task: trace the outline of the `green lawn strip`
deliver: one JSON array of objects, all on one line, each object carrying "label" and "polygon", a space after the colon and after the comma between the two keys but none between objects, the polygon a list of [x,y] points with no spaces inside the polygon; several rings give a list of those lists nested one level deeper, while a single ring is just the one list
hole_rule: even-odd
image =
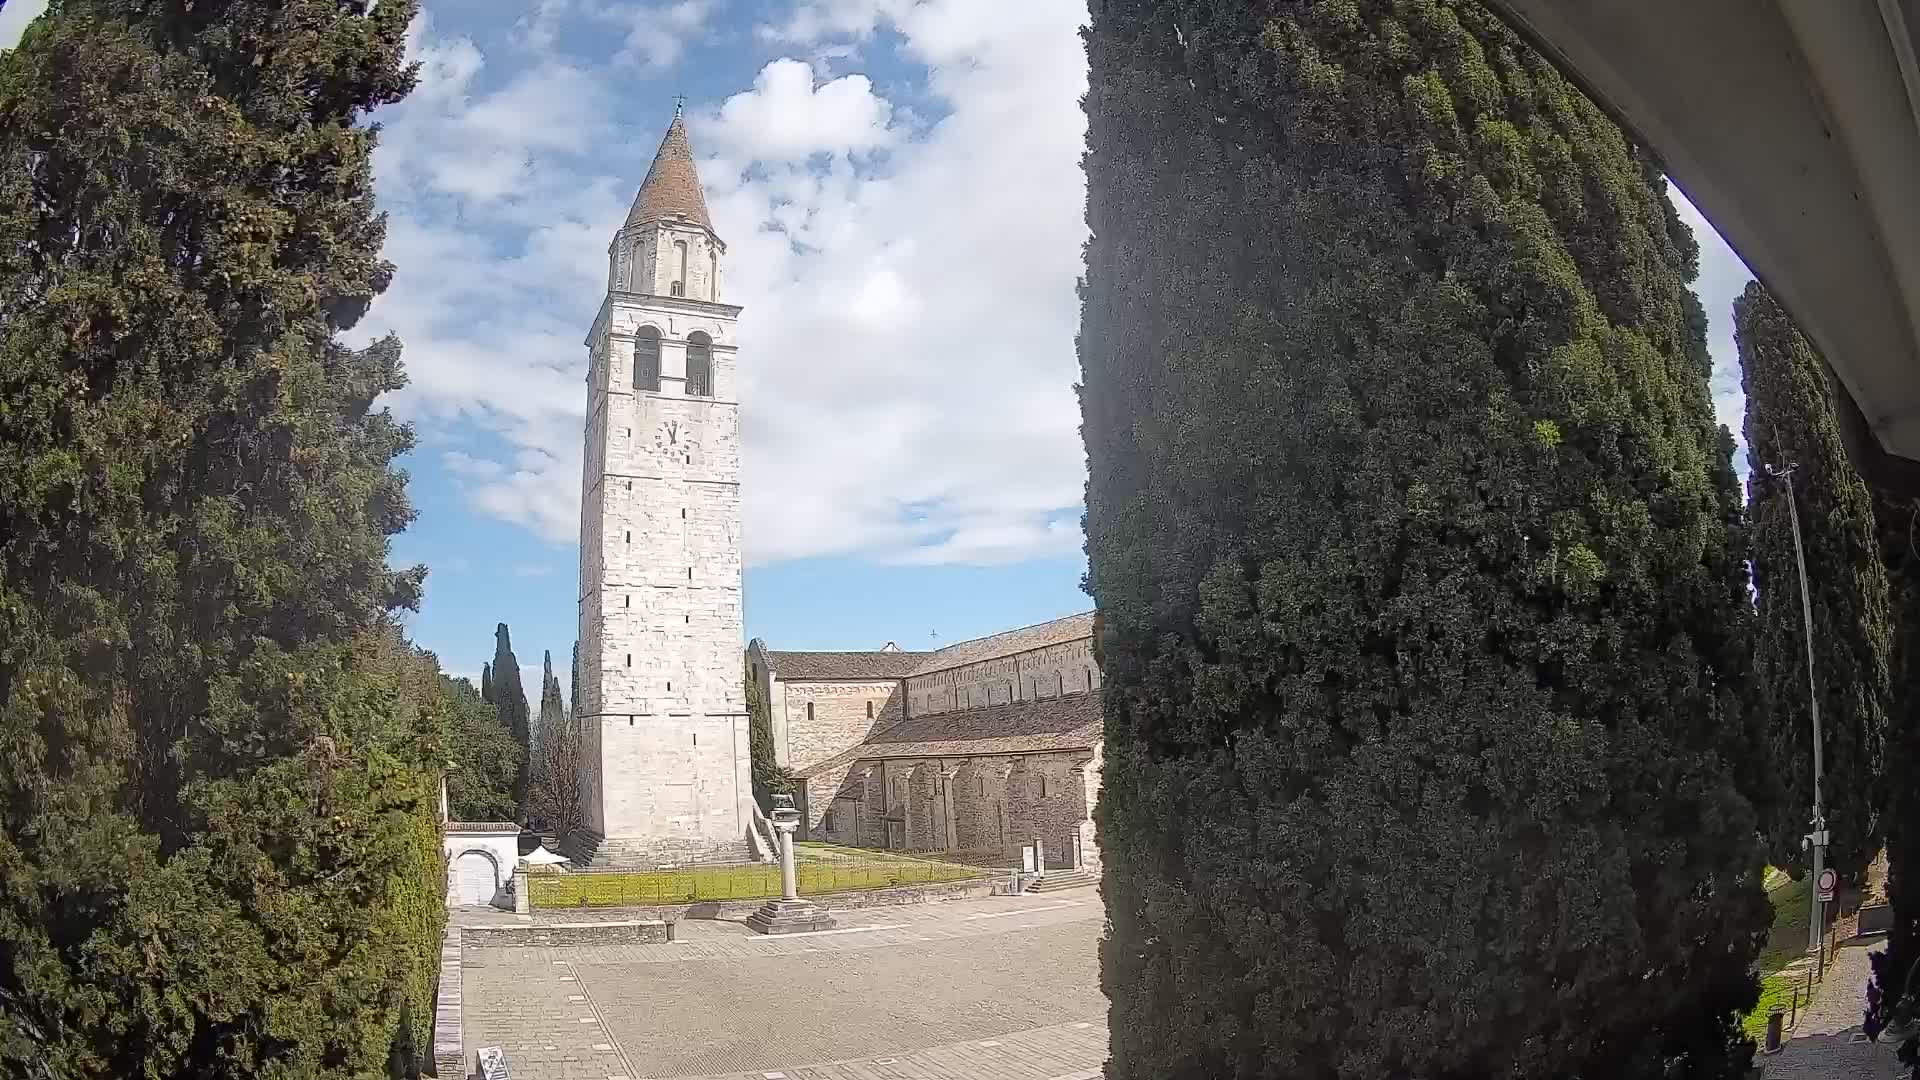
[{"label": "green lawn strip", "polygon": [[1763,1039],[1768,1012],[1776,1004],[1784,1008],[1789,1006],[1792,993],[1801,982],[1796,973],[1792,974],[1780,971],[1762,975],[1760,996],[1756,1008],[1742,1019],[1742,1026],[1745,1033],[1756,1040]]},{"label": "green lawn strip", "polygon": [[811,856],[827,860],[847,859],[866,862],[901,862],[971,870],[977,873],[978,869],[965,864],[949,862],[923,856],[849,847],[825,842],[808,841],[796,843],[796,859]]},{"label": "green lawn strip", "polygon": [[1748,1035],[1757,1039],[1763,1037],[1768,1010],[1774,1005],[1789,1006],[1792,990],[1804,980],[1798,973],[1788,974],[1782,970],[1805,954],[1803,939],[1809,919],[1808,900],[1809,877],[1796,882],[1770,868],[1766,879],[1769,883],[1768,896],[1773,912],[1768,944],[1763,949],[1756,963],[1756,970],[1761,979],[1761,994],[1756,1006],[1742,1018],[1742,1027]]},{"label": "green lawn strip", "polygon": [[[780,868],[763,863],[612,873],[583,873],[533,876],[529,880],[530,901],[536,907],[592,907],[709,902],[771,898],[781,895]],[[900,885],[961,880],[980,875],[974,867],[895,857],[868,857],[871,853],[860,852],[845,858],[796,860],[797,890],[804,895],[873,889]]]},{"label": "green lawn strip", "polygon": [[1803,932],[1807,929],[1810,912],[1808,891],[1811,885],[1811,875],[1805,875],[1797,882],[1789,880],[1783,884],[1769,891],[1768,896],[1774,912],[1771,929],[1773,933],[1796,928]]}]

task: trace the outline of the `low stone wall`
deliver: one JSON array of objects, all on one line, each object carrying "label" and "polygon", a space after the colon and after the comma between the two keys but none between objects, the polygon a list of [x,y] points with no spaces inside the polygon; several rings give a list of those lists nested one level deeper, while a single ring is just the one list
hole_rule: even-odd
[{"label": "low stone wall", "polygon": [[629,918],[621,920],[568,922],[531,922],[523,924],[488,926],[467,926],[462,929],[463,945],[479,947],[570,946],[614,944],[658,944],[673,940],[671,923],[657,918]]},{"label": "low stone wall", "polygon": [[462,1009],[461,949],[463,940],[461,929],[449,922],[444,931],[436,996],[433,1035],[433,1058],[436,1076],[451,1079],[466,1077]]}]

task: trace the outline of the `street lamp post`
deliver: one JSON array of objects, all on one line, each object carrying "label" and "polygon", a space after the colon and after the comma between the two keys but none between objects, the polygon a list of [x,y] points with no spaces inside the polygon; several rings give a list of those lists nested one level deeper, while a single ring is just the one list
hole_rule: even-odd
[{"label": "street lamp post", "polygon": [[1817,956],[1822,954],[1821,942],[1823,934],[1820,884],[1829,837],[1826,828],[1822,796],[1823,756],[1819,697],[1815,680],[1812,619],[1809,589],[1792,477],[1798,466],[1794,461],[1782,466],[1767,465],[1768,474],[1784,482],[1787,495],[1802,601],[1813,742],[1813,797],[1812,832],[1804,838],[1803,845],[1811,851],[1812,867],[1809,952]]}]

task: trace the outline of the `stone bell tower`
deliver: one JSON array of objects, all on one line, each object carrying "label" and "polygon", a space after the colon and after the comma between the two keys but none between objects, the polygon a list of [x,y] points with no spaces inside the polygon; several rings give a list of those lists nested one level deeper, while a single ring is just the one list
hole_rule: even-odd
[{"label": "stone bell tower", "polygon": [[585,342],[590,352],[584,452],[579,578],[581,794],[587,831],[567,844],[575,857],[598,863],[639,864],[745,851],[752,818],[748,723],[742,672],[741,524],[735,330],[740,307],[722,303],[725,245],[712,227],[683,121],[677,111],[610,250],[607,293]]}]

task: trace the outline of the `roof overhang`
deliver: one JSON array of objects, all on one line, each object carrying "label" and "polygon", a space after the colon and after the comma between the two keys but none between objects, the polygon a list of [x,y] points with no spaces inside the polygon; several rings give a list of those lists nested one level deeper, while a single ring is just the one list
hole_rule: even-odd
[{"label": "roof overhang", "polygon": [[1824,356],[1842,389],[1841,426],[1857,465],[1871,479],[1920,494],[1920,195],[1920,73],[1914,31],[1920,24],[1919,0],[1491,0],[1489,5],[1665,163],[1669,175],[1788,310]]}]

